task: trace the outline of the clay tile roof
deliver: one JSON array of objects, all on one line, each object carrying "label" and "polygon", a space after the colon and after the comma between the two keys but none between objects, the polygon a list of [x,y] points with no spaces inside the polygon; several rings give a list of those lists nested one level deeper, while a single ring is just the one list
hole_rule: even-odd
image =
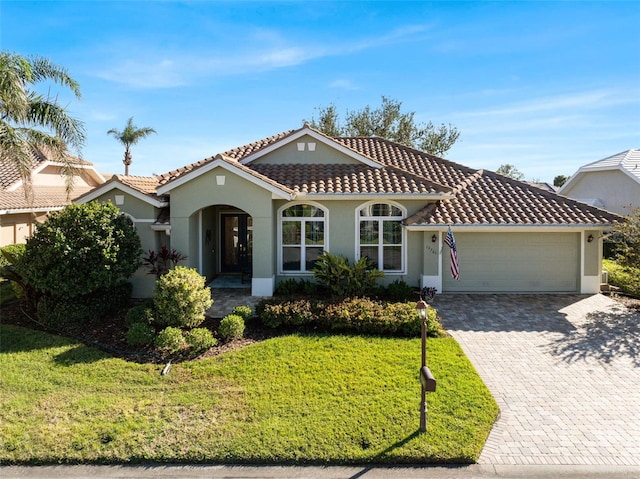
[{"label": "clay tile roof", "polygon": [[27,199],[24,189],[21,187],[13,191],[0,191],[0,209],[5,210],[19,210],[23,209],[27,210],[50,209],[61,208],[67,205],[73,200],[93,189],[90,187],[74,187],[72,193],[68,196],[64,187],[59,187],[53,186],[49,187],[43,186],[39,186],[33,189],[31,197]]},{"label": "clay tile roof", "polygon": [[160,184],[160,179],[158,176],[152,177],[130,176],[120,175],[114,175],[110,181],[116,180],[147,195],[155,195],[156,190]]}]

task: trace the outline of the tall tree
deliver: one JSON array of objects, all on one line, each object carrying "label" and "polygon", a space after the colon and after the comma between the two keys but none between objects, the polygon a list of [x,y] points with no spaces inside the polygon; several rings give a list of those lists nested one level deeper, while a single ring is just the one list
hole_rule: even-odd
[{"label": "tall tree", "polygon": [[508,164],[502,164],[496,171],[496,173],[512,178],[516,180],[523,180],[524,174],[517,169],[514,165]]},{"label": "tall tree", "polygon": [[31,195],[31,171],[34,159],[34,150],[40,150],[50,158],[63,164],[68,193],[72,189],[74,177],[74,161],[67,152],[71,146],[79,156],[85,141],[85,132],[83,123],[69,115],[66,109],[58,104],[57,96],[43,95],[33,89],[39,83],[49,81],[69,89],[77,99],[81,98],[79,84],[61,67],[42,57],[28,57],[6,52],[0,52],[0,163],[16,168],[23,182],[26,195]]},{"label": "tall tree", "polygon": [[460,133],[454,126],[441,124],[438,128],[431,122],[424,124],[415,122],[415,112],[401,112],[402,102],[382,96],[382,102],[380,107],[373,109],[369,106],[357,111],[347,111],[344,125],[340,125],[340,117],[334,104],[318,108],[318,120],[314,116],[308,124],[331,137],[348,136],[379,136],[413,148],[419,149],[428,153],[440,156],[444,155],[459,138]]},{"label": "tall tree", "polygon": [[120,131],[114,128],[109,130],[107,133],[113,136],[125,146],[124,158],[123,162],[125,166],[125,175],[129,176],[129,167],[132,163],[132,159],[130,151],[130,147],[135,144],[141,139],[157,132],[153,128],[147,127],[138,128],[133,123],[133,117],[130,117],[124,129]]}]

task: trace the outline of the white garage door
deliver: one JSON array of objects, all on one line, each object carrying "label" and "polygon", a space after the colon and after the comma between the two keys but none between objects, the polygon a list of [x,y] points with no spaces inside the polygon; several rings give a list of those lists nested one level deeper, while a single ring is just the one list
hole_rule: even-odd
[{"label": "white garage door", "polygon": [[454,232],[457,246],[461,278],[457,281],[450,276],[449,246],[443,245],[443,292],[579,292],[579,253],[580,237],[579,233],[460,233]]}]

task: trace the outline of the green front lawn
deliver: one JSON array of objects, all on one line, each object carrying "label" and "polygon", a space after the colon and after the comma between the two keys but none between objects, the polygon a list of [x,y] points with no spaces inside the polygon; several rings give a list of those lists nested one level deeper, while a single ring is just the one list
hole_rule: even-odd
[{"label": "green front lawn", "polygon": [[64,338],[14,326],[0,325],[0,462],[138,462],[143,461],[249,463],[413,463],[472,462],[477,459],[498,412],[497,405],[454,339],[429,339],[428,360],[437,381],[437,392],[428,394],[429,420],[427,434],[418,434],[420,385],[418,378],[421,340],[346,336],[294,335],[267,340],[217,357],[174,365],[168,375],[160,376],[160,366],[128,362]]}]

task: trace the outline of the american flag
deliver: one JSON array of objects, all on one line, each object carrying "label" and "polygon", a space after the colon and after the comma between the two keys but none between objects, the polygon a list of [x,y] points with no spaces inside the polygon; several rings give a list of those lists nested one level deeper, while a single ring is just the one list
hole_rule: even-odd
[{"label": "american flag", "polygon": [[449,227],[446,235],[444,241],[450,248],[450,256],[451,270],[451,274],[454,279],[459,280],[460,272],[456,245],[453,233],[452,232],[451,227]]}]

